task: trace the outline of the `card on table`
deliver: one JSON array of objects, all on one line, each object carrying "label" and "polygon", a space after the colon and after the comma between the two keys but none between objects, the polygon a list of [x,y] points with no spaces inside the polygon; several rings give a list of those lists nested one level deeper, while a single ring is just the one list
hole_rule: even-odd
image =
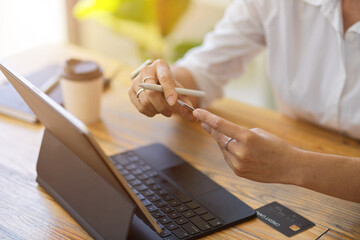
[{"label": "card on table", "polygon": [[275,229],[288,237],[294,236],[294,235],[304,231],[316,225],[305,218],[282,205],[277,202],[273,202],[261,207],[256,210],[257,218]]}]

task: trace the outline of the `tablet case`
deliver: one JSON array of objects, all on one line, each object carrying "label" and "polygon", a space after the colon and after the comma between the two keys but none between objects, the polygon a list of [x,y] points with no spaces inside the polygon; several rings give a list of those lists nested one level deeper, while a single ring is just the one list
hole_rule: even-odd
[{"label": "tablet case", "polygon": [[130,201],[128,197],[114,188],[75,154],[63,144],[47,130],[45,129],[37,164],[37,182],[67,211],[90,235],[96,239],[127,239],[129,230],[132,223],[135,208],[135,204]]}]

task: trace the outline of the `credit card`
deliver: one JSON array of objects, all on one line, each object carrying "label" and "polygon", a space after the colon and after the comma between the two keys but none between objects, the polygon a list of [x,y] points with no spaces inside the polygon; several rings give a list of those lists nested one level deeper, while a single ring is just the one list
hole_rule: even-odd
[{"label": "credit card", "polygon": [[316,225],[305,218],[282,205],[277,202],[273,202],[257,209],[256,211],[257,215],[257,218],[283,234],[288,237],[290,237],[302,232]]}]

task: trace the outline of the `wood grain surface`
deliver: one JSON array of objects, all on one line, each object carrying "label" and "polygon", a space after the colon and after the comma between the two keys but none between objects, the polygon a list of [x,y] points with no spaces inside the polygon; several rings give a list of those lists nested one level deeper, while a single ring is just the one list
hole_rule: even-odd
[{"label": "wood grain surface", "polygon": [[[300,187],[278,184],[266,184],[254,182],[235,176],[223,159],[222,155],[215,142],[208,134],[201,129],[200,124],[187,122],[178,117],[166,118],[162,116],[148,118],[138,113],[128,100],[129,75],[132,68],[110,61],[104,66],[117,70],[117,77],[112,79],[111,86],[103,95],[101,121],[89,127],[104,151],[109,155],[157,142],[164,144],[229,191],[255,209],[273,201],[277,201],[314,222],[316,226],[291,238],[292,239],[360,239],[360,204],[350,202],[323,195]],[[29,124],[0,115],[0,239],[92,239],[36,182],[36,172],[35,168],[43,130],[41,124]],[[295,146],[310,150],[352,156],[360,156],[359,142],[307,123],[290,119],[269,110],[257,108],[228,99],[222,99],[211,105],[211,111],[229,120],[249,128],[259,127],[277,135]],[[288,239],[284,236],[256,218],[246,222],[204,238],[207,239]],[[19,63],[19,69],[31,69],[27,64],[35,64],[29,60],[23,60]],[[81,51],[86,56],[86,51],[71,47],[71,52]],[[12,62],[16,64],[15,57]]]}]

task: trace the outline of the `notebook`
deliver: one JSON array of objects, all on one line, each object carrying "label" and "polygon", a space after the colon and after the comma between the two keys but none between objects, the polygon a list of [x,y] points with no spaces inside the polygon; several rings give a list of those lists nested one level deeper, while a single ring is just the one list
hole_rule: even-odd
[{"label": "notebook", "polygon": [[[5,81],[0,87],[0,114],[6,115],[14,118],[28,122],[33,123],[37,122],[37,118],[35,115],[25,102],[9,82]],[[49,65],[25,77],[30,81],[33,85],[43,90],[43,86],[50,85],[54,78],[57,78],[59,74],[60,65],[56,64],[52,64],[54,65]],[[62,94],[60,84],[55,84],[53,88],[52,86],[47,94],[47,95],[60,105],[63,103]],[[104,78],[104,90],[109,84],[109,78]]]},{"label": "notebook", "polygon": [[[28,122],[33,123],[37,121],[37,119],[35,115],[25,102],[9,82],[5,82],[4,84],[0,85],[0,114],[6,115],[18,119]],[[50,65],[46,67],[35,72],[31,74],[26,77],[32,84],[39,88],[44,85],[47,81],[51,81],[55,74],[57,74],[60,66],[58,65]],[[48,95],[57,103],[61,105],[62,103],[62,97],[61,90],[59,85],[56,85]]]}]

